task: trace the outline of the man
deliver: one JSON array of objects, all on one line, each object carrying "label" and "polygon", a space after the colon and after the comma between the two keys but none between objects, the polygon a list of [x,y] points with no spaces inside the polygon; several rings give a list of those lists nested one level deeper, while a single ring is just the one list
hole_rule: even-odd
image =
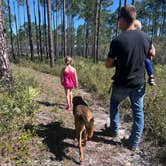
[{"label": "man", "polygon": [[119,116],[118,107],[121,101],[128,97],[130,98],[131,106],[133,114],[133,123],[131,133],[128,139],[122,141],[129,149],[134,150],[138,147],[143,130],[144,126],[144,116],[143,107],[145,91],[145,57],[147,56],[151,46],[150,40],[145,33],[137,30],[136,31],[133,23],[136,18],[136,11],[134,6],[130,5],[121,8],[120,12],[119,23],[119,28],[123,31],[120,35],[111,42],[110,49],[106,63],[106,68],[112,68],[114,65],[116,69],[113,78],[114,82],[113,83],[112,92],[110,102],[110,126],[108,129],[112,136],[117,136],[119,127],[120,120]]}]

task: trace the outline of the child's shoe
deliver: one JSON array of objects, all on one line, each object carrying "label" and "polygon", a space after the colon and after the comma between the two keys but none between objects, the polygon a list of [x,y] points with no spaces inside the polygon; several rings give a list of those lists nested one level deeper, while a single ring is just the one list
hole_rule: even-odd
[{"label": "child's shoe", "polygon": [[150,77],[149,75],[148,81],[149,85],[153,86],[156,85],[154,78],[154,76],[152,74]]}]

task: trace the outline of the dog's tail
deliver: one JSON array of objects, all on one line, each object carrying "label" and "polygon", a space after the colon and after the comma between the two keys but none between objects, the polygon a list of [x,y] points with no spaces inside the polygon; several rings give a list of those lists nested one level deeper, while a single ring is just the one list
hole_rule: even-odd
[{"label": "dog's tail", "polygon": [[79,121],[83,121],[85,125],[86,130],[87,129],[89,129],[90,125],[89,127],[89,123],[87,117],[84,112],[77,112],[78,118],[79,116]]},{"label": "dog's tail", "polygon": [[91,138],[93,135],[93,131],[94,133],[93,128],[94,122],[94,118],[91,118],[90,121],[88,121],[87,116],[82,112],[78,112],[77,114],[79,117],[80,121],[83,121],[85,125],[85,127],[88,133],[88,137]]},{"label": "dog's tail", "polygon": [[83,121],[85,125],[85,128],[88,129],[89,127],[89,123],[87,118],[85,114],[86,113],[81,112],[77,112],[78,118],[79,116],[79,121]]}]

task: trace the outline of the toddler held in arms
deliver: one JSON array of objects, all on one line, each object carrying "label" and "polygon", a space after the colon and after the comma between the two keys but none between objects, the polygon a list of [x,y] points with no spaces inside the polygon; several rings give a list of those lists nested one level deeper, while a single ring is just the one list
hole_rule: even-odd
[{"label": "toddler held in arms", "polygon": [[[155,55],[155,48],[153,44],[151,44],[151,48],[149,52],[149,55],[146,57],[145,62],[145,66],[147,71],[148,77],[149,75],[148,82],[151,86],[152,85],[157,85],[155,84],[154,75],[154,71],[153,67],[152,60]],[[140,21],[139,20],[135,20],[134,23],[135,28],[139,30],[141,30],[142,26]]]}]

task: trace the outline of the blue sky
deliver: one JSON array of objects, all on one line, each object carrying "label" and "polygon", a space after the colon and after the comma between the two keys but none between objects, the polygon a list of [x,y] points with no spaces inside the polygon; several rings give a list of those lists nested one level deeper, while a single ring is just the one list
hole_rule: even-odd
[{"label": "blue sky", "polygon": [[[22,25],[24,21],[24,13],[26,13],[27,16],[27,14],[27,12],[25,6],[21,7],[20,8],[20,24]],[[14,13],[14,5],[15,3],[15,7],[16,13],[18,13],[17,6],[16,0],[10,0],[11,10],[12,13]],[[30,0],[30,5],[31,17],[31,21],[34,22],[34,11],[33,4],[33,0]],[[78,19],[76,16],[75,20],[75,24],[73,25],[77,28],[80,25],[84,23],[84,20],[82,19]],[[119,4],[119,0],[114,0],[114,2],[112,6],[110,6],[110,10],[114,11],[116,8],[117,10],[117,8]],[[35,5],[36,7],[35,7],[37,11],[37,3],[39,1],[35,0]],[[42,23],[43,21],[43,12],[41,12],[42,21],[41,19]],[[128,0],[128,4],[131,4],[131,1],[133,0]],[[15,26],[13,23],[13,29],[15,32]],[[122,0],[122,5],[124,5],[124,0]],[[38,13],[36,10],[37,15],[36,13],[37,17],[38,17]],[[43,8],[41,8],[41,11],[43,11]],[[17,15],[17,21],[18,19],[18,14]],[[26,15],[26,20],[27,22],[27,17]]]},{"label": "blue sky", "polygon": [[[114,0],[114,2],[112,6],[110,6],[110,10],[112,11],[116,11],[114,10],[117,9],[119,5],[119,0]],[[84,21],[83,19],[82,19],[75,18],[75,27],[77,27],[85,22]],[[131,4],[132,2],[132,0],[128,0],[128,4]],[[122,5],[124,5],[124,0],[122,0]]]}]

